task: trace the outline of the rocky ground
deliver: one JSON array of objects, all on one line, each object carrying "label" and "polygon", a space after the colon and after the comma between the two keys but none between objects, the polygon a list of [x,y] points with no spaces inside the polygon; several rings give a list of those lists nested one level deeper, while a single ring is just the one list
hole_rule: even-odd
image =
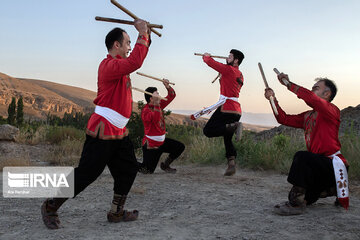
[{"label": "rocky ground", "polygon": [[106,214],[109,209],[112,196],[112,179],[107,169],[100,178],[74,199],[67,201],[59,212],[63,227],[58,230],[48,230],[42,223],[40,212],[40,205],[44,199],[16,199],[0,198],[0,239],[159,239],[316,239],[360,239],[360,183],[351,182],[351,205],[348,211],[333,205],[334,198],[321,199],[315,205],[308,207],[305,214],[287,217],[275,215],[272,211],[273,205],[286,199],[290,186],[286,181],[286,176],[267,172],[255,172],[248,170],[239,170],[234,177],[222,177],[224,166],[210,167],[187,165],[178,167],[178,173],[174,175],[164,173],[159,169],[152,175],[138,175],[128,199],[127,208],[132,209],[137,208],[140,212],[139,218],[136,222],[118,223],[107,223]]}]

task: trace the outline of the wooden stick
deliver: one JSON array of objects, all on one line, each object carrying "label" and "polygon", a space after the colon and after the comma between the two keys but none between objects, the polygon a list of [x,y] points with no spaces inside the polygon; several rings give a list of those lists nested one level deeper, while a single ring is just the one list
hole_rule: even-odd
[{"label": "wooden stick", "polygon": [[[215,58],[227,59],[227,57],[221,56],[210,55],[210,57]],[[199,56],[204,56],[204,54],[198,53],[194,53],[194,55]]]},{"label": "wooden stick", "polygon": [[219,72],[218,74],[214,80],[211,82],[214,83],[219,77],[220,79],[221,74]]},{"label": "wooden stick", "polygon": [[[95,19],[95,20],[100,21],[111,22],[123,24],[134,25],[134,21],[131,21],[119,19],[109,18],[96,16]],[[148,27],[158,28],[162,29],[163,27],[162,25],[154,24],[152,24],[148,23]]]},{"label": "wooden stick", "polygon": [[[136,71],[137,74],[142,76],[150,78],[158,81],[165,82],[165,79],[162,79],[148,75],[143,73],[137,72]],[[175,83],[169,82],[169,84],[174,85],[175,85]]]},{"label": "wooden stick", "polygon": [[[283,78],[281,80],[287,87],[289,83],[287,80],[288,79]],[[278,68],[275,68],[273,69],[276,74],[278,75],[281,73],[276,69]]]},{"label": "wooden stick", "polygon": [[[261,63],[259,62],[258,64],[263,80],[266,88],[269,88],[269,86],[266,79]],[[270,96],[270,102],[273,110],[276,115],[278,115],[278,113],[274,100],[273,96]]]},{"label": "wooden stick", "polygon": [[[121,5],[115,0],[111,0],[112,5],[113,4],[121,10],[127,14],[131,17],[136,20],[136,19],[140,19],[137,16]],[[160,33],[155,30],[151,28],[150,29],[151,31],[160,37],[163,36]]]},{"label": "wooden stick", "polygon": [[[148,92],[135,87],[132,87],[132,89],[138,91],[149,95],[154,96],[153,93]],[[167,101],[167,98],[161,97],[160,95],[160,99]]]}]

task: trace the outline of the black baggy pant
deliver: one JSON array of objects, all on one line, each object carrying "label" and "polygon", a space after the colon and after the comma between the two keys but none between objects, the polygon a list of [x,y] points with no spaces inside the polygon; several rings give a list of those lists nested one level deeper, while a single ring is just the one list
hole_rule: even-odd
[{"label": "black baggy pant", "polygon": [[332,159],[320,154],[316,154],[306,151],[300,151],[295,154],[290,170],[287,181],[292,184],[306,189],[305,198],[308,204],[316,202],[320,196],[320,193],[325,191],[330,192],[330,188],[336,188],[334,168],[333,169]]},{"label": "black baggy pant", "polygon": [[138,169],[138,164],[135,155],[133,145],[129,137],[118,140],[104,140],[87,135],[86,138],[78,167],[75,170],[75,192],[74,197],[82,191],[100,176],[106,165],[108,167],[114,180],[114,185],[113,189],[115,194],[124,195],[128,194],[135,179]]},{"label": "black baggy pant", "polygon": [[155,149],[149,149],[147,148],[147,144],[144,144],[142,148],[143,152],[143,162],[140,167],[146,168],[149,172],[153,173],[155,170],[160,158],[163,153],[169,153],[169,156],[173,161],[181,155],[185,148],[184,144],[178,141],[169,138],[165,138],[164,142],[159,148]]},{"label": "black baggy pant", "polygon": [[228,124],[236,122],[240,120],[241,115],[238,114],[226,113],[221,112],[221,106],[217,108],[217,109],[208,121],[203,130],[204,135],[210,138],[212,137],[216,137],[223,136],[224,140],[225,147],[226,153],[226,157],[235,156],[236,158],[237,154],[235,148],[232,142],[232,138],[234,133],[226,130],[226,124]]}]

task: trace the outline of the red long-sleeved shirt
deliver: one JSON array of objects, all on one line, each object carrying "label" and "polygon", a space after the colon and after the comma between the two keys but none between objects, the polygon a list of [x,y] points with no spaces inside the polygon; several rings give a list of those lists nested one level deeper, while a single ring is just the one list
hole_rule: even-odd
[{"label": "red long-sleeved shirt", "polygon": [[[233,97],[238,98],[242,86],[244,81],[243,76],[238,67],[227,65],[216,61],[212,58],[208,56],[203,56],[203,61],[210,67],[217,71],[221,74],[220,83],[220,94],[229,97]],[[221,111],[224,112],[239,114],[241,115],[241,108],[240,103],[229,99],[221,106]]]},{"label": "red long-sleeved shirt", "polygon": [[[313,109],[296,115],[288,115],[283,111],[275,99],[275,102],[279,115],[274,114],[279,123],[288,126],[304,129],[306,145],[309,152],[326,156],[329,156],[335,153],[341,149],[341,145],[338,136],[340,121],[340,110],[333,104],[317,96],[316,94],[309,90],[291,83],[289,90],[293,92],[309,106]],[[338,156],[347,164],[346,160],[342,154]]]},{"label": "red long-sleeved shirt", "polygon": [[150,139],[145,135],[152,136],[157,136],[164,135],[166,132],[165,122],[162,110],[174,99],[176,95],[174,89],[170,87],[168,90],[168,95],[166,96],[167,100],[161,100],[159,106],[152,105],[146,104],[142,110],[141,115],[144,127],[144,136],[142,142],[143,146],[147,142],[147,148],[156,148],[160,147],[163,143]]},{"label": "red long-sleeved shirt", "polygon": [[[109,54],[100,64],[98,71],[98,90],[96,99],[94,100],[94,104],[102,107],[106,107],[112,109],[126,118],[130,118],[132,110],[132,95],[131,82],[129,74],[140,68],[148,52],[149,42],[148,36],[139,35],[134,48],[129,57],[125,59],[118,55],[114,58]],[[118,128],[110,123],[103,117],[93,112],[88,122],[86,132],[89,135],[94,137],[99,136],[100,139],[121,139],[129,134],[127,128]]]}]

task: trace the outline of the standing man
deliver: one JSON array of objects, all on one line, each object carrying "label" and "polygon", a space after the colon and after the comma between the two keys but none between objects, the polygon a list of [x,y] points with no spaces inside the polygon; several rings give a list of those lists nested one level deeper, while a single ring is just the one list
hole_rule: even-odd
[{"label": "standing man", "polygon": [[239,66],[242,62],[244,58],[243,53],[238,50],[232,49],[227,59],[226,60],[227,64],[223,64],[216,61],[207,53],[204,54],[203,61],[209,66],[221,74],[220,83],[220,100],[225,100],[224,104],[218,107],[207,123],[203,130],[204,134],[209,138],[223,136],[226,152],[226,157],[228,162],[228,166],[224,174],[226,176],[234,175],[236,171],[235,162],[237,154],[232,142],[232,137],[235,131],[237,142],[240,138],[242,127],[239,121],[241,116],[241,109],[240,104],[238,101],[239,93],[244,81],[242,73],[239,70]]},{"label": "standing man", "polygon": [[[75,193],[74,197],[82,191],[89,185],[98,178],[107,165],[114,180],[114,194],[111,209],[107,215],[108,222],[132,221],[137,219],[139,212],[135,210],[130,212],[123,209],[128,194],[137,174],[137,164],[132,143],[128,136],[128,131],[125,127],[130,117],[132,110],[132,95],[131,82],[129,74],[140,68],[147,54],[150,41],[149,29],[146,22],[140,19],[135,21],[135,27],[139,33],[137,41],[134,48],[129,57],[128,54],[131,49],[129,36],[123,29],[115,28],[106,35],[105,43],[109,54],[100,64],[98,71],[98,92],[94,103],[96,107],[88,122],[86,132],[86,139],[78,167],[75,170]],[[68,198],[54,198],[45,200],[41,208],[42,217],[46,226],[51,229],[58,229],[60,226],[57,211]]]},{"label": "standing man", "polygon": [[[338,136],[340,121],[340,111],[335,105],[331,103],[337,93],[337,89],[333,81],[326,78],[318,78],[311,91],[295,84],[289,81],[288,75],[282,73],[278,75],[279,82],[284,85],[299,98],[305,101],[305,103],[313,109],[297,115],[289,115],[284,112],[279,105],[276,98],[275,103],[279,114],[275,116],[279,123],[288,126],[304,129],[306,145],[308,151],[300,151],[295,154],[287,181],[293,185],[288,196],[289,201],[275,206],[275,213],[282,215],[294,215],[303,213],[306,205],[316,202],[318,198],[337,195],[337,199],[335,203],[347,208],[349,203],[347,171],[348,165],[346,160],[340,151],[341,145]],[[265,96],[268,100],[271,96],[276,97],[272,89],[269,88],[265,90]]]},{"label": "standing man", "polygon": [[163,110],[176,96],[174,89],[169,84],[169,80],[164,80],[164,85],[168,92],[166,99],[168,100],[160,100],[160,97],[156,87],[150,87],[145,90],[148,92],[153,93],[153,97],[145,93],[145,98],[147,103],[142,110],[141,115],[144,127],[144,135],[142,143],[143,157],[143,161],[140,166],[139,171],[143,173],[153,173],[155,170],[161,156],[165,152],[169,154],[165,161],[160,163],[160,168],[167,173],[176,173],[176,169],[170,167],[170,164],[181,155],[185,148],[184,144],[178,141],[165,137],[166,131]]}]

